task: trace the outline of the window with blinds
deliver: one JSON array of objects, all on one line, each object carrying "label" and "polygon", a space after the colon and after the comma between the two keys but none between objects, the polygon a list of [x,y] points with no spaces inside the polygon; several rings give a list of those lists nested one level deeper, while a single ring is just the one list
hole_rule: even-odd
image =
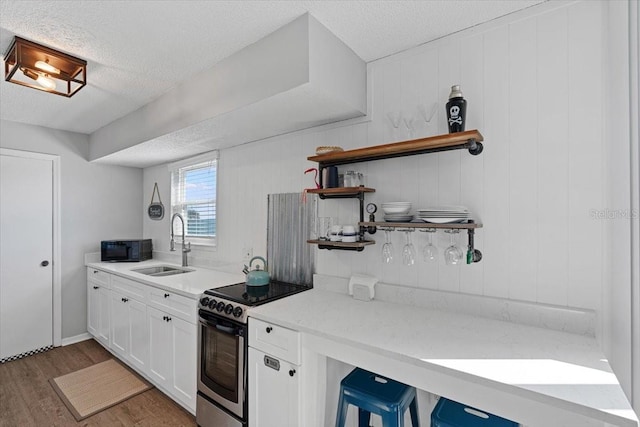
[{"label": "window with blinds", "polygon": [[[217,152],[171,164],[172,198],[171,202],[172,214],[180,213],[185,220],[185,233],[191,244],[197,244],[215,246],[217,225],[216,217]],[[175,219],[173,225],[175,237],[182,235],[182,225],[179,219]]]}]

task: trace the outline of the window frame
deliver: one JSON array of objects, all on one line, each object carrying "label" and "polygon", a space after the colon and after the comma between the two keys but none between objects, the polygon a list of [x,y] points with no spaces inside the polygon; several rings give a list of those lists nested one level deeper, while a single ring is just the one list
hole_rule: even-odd
[{"label": "window frame", "polygon": [[[179,175],[177,179],[174,179],[175,174],[183,174],[185,171],[194,169],[201,165],[204,167],[208,164],[213,164],[215,168],[215,189],[213,201],[214,205],[214,216],[216,220],[214,237],[185,236],[185,240],[195,246],[199,246],[215,250],[217,247],[217,240],[219,225],[217,218],[218,208],[217,198],[219,158],[219,152],[216,150],[168,164],[170,175],[171,199],[170,207],[171,219],[176,212],[181,214],[185,221],[185,232],[186,234],[188,218],[185,215],[182,210],[176,210],[176,206],[185,206],[184,200],[174,200],[177,193],[176,184],[183,185],[184,177]],[[176,243],[179,243],[181,236],[181,230],[180,221],[177,220],[169,227],[175,230]]]}]

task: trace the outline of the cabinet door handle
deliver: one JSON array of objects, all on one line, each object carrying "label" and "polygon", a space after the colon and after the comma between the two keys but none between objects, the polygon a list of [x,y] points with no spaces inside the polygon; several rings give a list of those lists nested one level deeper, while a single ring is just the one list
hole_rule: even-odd
[{"label": "cabinet door handle", "polygon": [[272,329],[273,328],[269,326],[267,327],[266,328],[266,333],[271,333]]},{"label": "cabinet door handle", "polygon": [[99,286],[93,286],[94,291],[95,290],[99,289]]},{"label": "cabinet door handle", "polygon": [[167,298],[171,295],[169,293],[165,293],[164,296],[164,298]]},{"label": "cabinet door handle", "polygon": [[167,318],[167,316],[163,316],[163,320],[167,321],[168,316]]},{"label": "cabinet door handle", "polygon": [[127,301],[128,303],[128,299],[126,298],[122,298],[122,300],[121,298],[122,302],[126,303]]},{"label": "cabinet door handle", "polygon": [[289,374],[292,378],[295,375],[296,371],[295,369],[291,369],[290,371],[289,369]]},{"label": "cabinet door handle", "polygon": [[93,270],[93,273],[96,274],[100,271],[97,270]]}]

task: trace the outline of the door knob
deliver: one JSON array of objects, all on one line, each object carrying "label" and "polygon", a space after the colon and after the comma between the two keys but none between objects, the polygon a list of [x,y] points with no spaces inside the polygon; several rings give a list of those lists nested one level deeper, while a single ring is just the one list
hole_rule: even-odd
[{"label": "door knob", "polygon": [[49,265],[49,261],[45,260],[43,261],[42,261],[40,265],[44,267],[48,266]]}]

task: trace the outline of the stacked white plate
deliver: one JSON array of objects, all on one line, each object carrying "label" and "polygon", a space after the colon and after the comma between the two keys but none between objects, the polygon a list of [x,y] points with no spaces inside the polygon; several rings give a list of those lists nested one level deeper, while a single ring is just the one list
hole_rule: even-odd
[{"label": "stacked white plate", "polygon": [[413,219],[413,215],[409,214],[412,206],[411,202],[388,202],[380,204],[385,214],[384,217],[385,221],[390,222],[408,222]]},{"label": "stacked white plate", "polygon": [[385,214],[383,219],[387,222],[409,222],[413,220],[414,216],[410,214]]},{"label": "stacked white plate", "polygon": [[466,207],[462,206],[438,206],[434,207],[422,208],[417,210],[417,218],[425,222],[441,224],[448,223],[458,223],[468,221],[470,213]]}]

